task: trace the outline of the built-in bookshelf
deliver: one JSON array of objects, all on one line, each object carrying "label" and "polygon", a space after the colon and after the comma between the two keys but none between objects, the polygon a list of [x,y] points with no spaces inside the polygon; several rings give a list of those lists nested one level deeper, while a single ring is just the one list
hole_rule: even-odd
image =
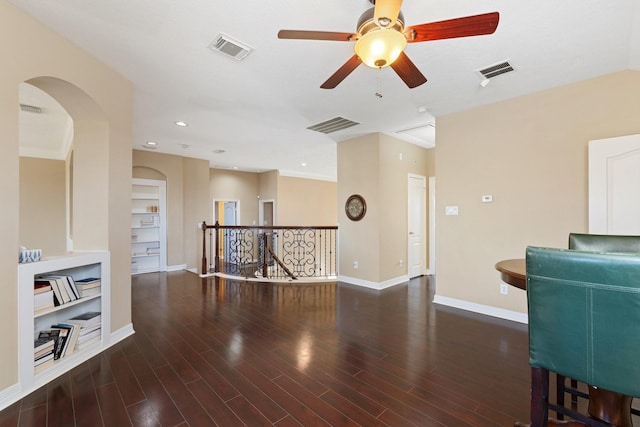
[{"label": "built-in bookshelf", "polygon": [[[23,392],[27,392],[43,385],[104,350],[109,345],[110,333],[110,257],[107,251],[99,252],[81,252],[58,257],[46,258],[37,262],[18,265],[19,329],[19,366],[20,384]],[[37,362],[36,340],[47,332],[70,324],[77,325],[77,340],[54,360],[49,359],[44,363]],[[86,316],[93,317],[92,329],[79,338],[83,322],[77,319]],[[64,297],[59,289],[54,292],[55,285],[51,283],[52,290],[48,291],[46,282],[58,280],[58,286],[64,286],[67,293]],[[45,301],[48,297],[52,298],[51,304]]]},{"label": "built-in bookshelf", "polygon": [[134,178],[132,182],[132,208],[131,231],[131,270],[133,274],[160,271],[166,271],[166,181]]}]

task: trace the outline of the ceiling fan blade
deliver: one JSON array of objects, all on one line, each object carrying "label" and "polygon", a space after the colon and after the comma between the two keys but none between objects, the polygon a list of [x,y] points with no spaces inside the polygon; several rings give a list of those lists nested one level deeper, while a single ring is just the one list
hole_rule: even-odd
[{"label": "ceiling fan blade", "polygon": [[393,69],[409,88],[414,88],[423,84],[428,80],[426,78],[403,51],[397,59],[390,65]]},{"label": "ceiling fan blade", "polygon": [[340,32],[314,31],[295,30],[280,30],[278,33],[278,38],[283,39],[297,39],[316,40],[339,41],[352,41],[358,35],[354,33]]},{"label": "ceiling fan blade", "polygon": [[417,25],[409,27],[405,32],[408,36],[408,43],[422,42],[426,41],[491,34],[496,30],[499,20],[499,13],[497,12],[483,14]]},{"label": "ceiling fan blade", "polygon": [[402,0],[375,0],[374,18],[374,22],[378,23],[381,27],[388,28],[392,27],[395,23],[399,15],[402,3]]},{"label": "ceiling fan blade", "polygon": [[328,79],[321,85],[321,89],[333,89],[340,83],[352,72],[360,65],[362,61],[360,59],[357,55],[354,55],[343,65]]}]

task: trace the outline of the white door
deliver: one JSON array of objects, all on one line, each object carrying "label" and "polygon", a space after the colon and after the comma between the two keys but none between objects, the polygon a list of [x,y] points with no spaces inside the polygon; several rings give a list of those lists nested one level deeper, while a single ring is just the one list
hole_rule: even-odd
[{"label": "white door", "polygon": [[408,273],[409,277],[415,277],[424,274],[424,267],[426,260],[426,240],[425,236],[426,224],[426,177],[417,175],[410,174],[408,180]]},{"label": "white door", "polygon": [[589,141],[589,232],[593,234],[607,234],[640,235],[640,134],[620,137]]}]

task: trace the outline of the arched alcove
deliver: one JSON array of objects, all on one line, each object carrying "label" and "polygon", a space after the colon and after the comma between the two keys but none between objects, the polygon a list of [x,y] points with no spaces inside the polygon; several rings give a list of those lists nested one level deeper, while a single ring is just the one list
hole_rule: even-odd
[{"label": "arched alcove", "polygon": [[[72,246],[63,241],[64,247],[69,250],[85,250],[108,249],[108,203],[108,156],[109,124],[100,108],[90,96],[73,84],[54,77],[37,77],[24,82],[45,92],[65,109],[71,119],[72,127],[70,134],[72,138],[65,160],[66,192],[67,199],[66,208],[68,227],[68,236],[73,238]],[[47,222],[46,207],[43,205],[43,215],[36,216],[37,221]]]},{"label": "arched alcove", "polygon": [[153,179],[157,180],[166,181],[167,179],[166,175],[156,169],[150,167],[142,166],[133,166],[132,170],[132,174],[133,178],[149,179]]}]

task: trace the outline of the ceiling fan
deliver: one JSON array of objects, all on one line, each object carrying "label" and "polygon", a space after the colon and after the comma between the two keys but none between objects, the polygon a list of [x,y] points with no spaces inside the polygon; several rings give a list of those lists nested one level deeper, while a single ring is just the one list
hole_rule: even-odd
[{"label": "ceiling fan", "polygon": [[374,6],[362,14],[358,20],[356,33],[319,31],[291,30],[280,30],[277,37],[281,39],[298,39],[355,42],[355,54],[320,86],[324,89],[333,89],[362,63],[373,68],[391,67],[410,89],[426,83],[426,78],[404,52],[407,43],[413,43],[454,38],[491,34],[496,30],[499,20],[499,13],[495,12],[421,24],[404,28],[404,15],[400,11],[402,0],[369,0]]}]

